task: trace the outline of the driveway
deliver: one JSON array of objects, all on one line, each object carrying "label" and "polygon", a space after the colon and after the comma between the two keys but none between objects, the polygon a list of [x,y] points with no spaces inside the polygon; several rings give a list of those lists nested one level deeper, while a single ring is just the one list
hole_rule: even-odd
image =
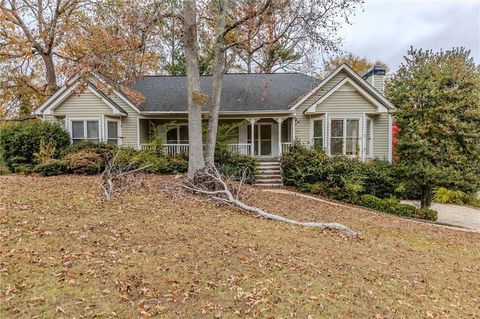
[{"label": "driveway", "polygon": [[[477,209],[463,206],[448,204],[443,204],[433,203],[431,208],[438,211],[438,218],[437,222],[442,224],[446,224],[475,230],[480,231],[480,209]],[[418,207],[419,203],[411,201],[405,201],[406,203],[414,205]]]}]

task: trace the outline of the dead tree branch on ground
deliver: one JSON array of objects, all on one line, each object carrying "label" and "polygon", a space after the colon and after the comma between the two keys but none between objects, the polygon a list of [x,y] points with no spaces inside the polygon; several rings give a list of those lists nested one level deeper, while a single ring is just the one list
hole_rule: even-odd
[{"label": "dead tree branch on ground", "polygon": [[324,229],[336,230],[341,232],[348,236],[355,237],[360,235],[360,234],[339,223],[301,222],[267,212],[259,208],[245,204],[239,198],[242,182],[241,180],[237,187],[227,178],[223,177],[215,166],[210,165],[197,172],[192,180],[187,180],[184,186],[187,190],[204,195],[218,202],[227,204],[255,214],[256,216],[272,220],[300,226]]},{"label": "dead tree branch on ground", "polygon": [[113,156],[106,159],[105,168],[100,177],[99,183],[102,189],[105,200],[110,200],[116,192],[124,192],[134,188],[138,188],[143,184],[144,178],[143,172],[149,165],[143,167],[137,168],[135,162],[124,163],[120,163],[118,159],[118,152]]}]

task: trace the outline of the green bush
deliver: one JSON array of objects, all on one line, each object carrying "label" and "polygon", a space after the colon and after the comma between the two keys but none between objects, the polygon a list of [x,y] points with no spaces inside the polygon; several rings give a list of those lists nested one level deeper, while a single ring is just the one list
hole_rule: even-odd
[{"label": "green bush", "polygon": [[14,173],[25,174],[31,174],[33,171],[33,166],[29,164],[15,164],[13,167],[13,171]]},{"label": "green bush", "polygon": [[101,142],[100,143],[85,140],[75,144],[72,144],[64,149],[61,153],[63,157],[73,153],[77,153],[81,151],[87,151],[95,153],[99,155],[104,159],[115,154],[119,150],[118,146]]},{"label": "green bush", "polygon": [[[51,144],[52,148],[55,150],[53,156],[58,157],[61,150],[69,145],[70,141],[68,133],[59,125],[36,120],[11,124],[4,127],[0,131],[0,143],[1,149],[6,165],[11,171],[15,171],[14,164],[32,165],[37,163],[35,156],[40,150],[40,146],[42,142]],[[22,164],[17,160],[22,157]]]},{"label": "green bush", "polygon": [[435,221],[437,218],[437,211],[430,209],[418,209],[411,205],[405,204],[401,204],[397,198],[388,198],[382,199],[377,197],[373,195],[363,195],[358,203],[359,205],[370,208],[376,210],[388,213],[405,217],[413,218],[417,218]]},{"label": "green bush", "polygon": [[467,194],[460,190],[450,190],[446,188],[442,187],[440,187],[434,191],[433,200],[438,203],[444,203],[463,204],[467,201],[468,197],[468,195]]},{"label": "green bush", "polygon": [[84,149],[79,151],[75,153],[70,153],[64,157],[67,164],[68,170],[76,174],[87,174],[87,175],[100,173],[104,166],[104,162],[102,156],[88,149]]},{"label": "green bush", "polygon": [[243,172],[247,173],[246,174],[246,182],[250,184],[254,184],[257,170],[257,163],[255,158],[251,156],[247,155],[235,154],[225,149],[217,149],[215,153],[215,162],[221,173],[228,175],[231,179],[238,180],[242,177]]},{"label": "green bush", "polygon": [[136,162],[138,167],[149,166],[144,170],[149,173],[166,174],[172,174],[183,173],[188,170],[188,161],[181,156],[165,156],[158,153],[154,151],[141,151],[136,154],[132,159],[132,161]]},{"label": "green bush", "polygon": [[309,149],[295,142],[289,152],[284,153],[281,159],[282,172],[285,185],[292,186],[302,190],[308,189],[311,185],[315,185],[315,192],[334,199],[355,203],[360,200],[360,195],[369,194],[384,198],[398,196],[401,190],[400,183],[395,176],[395,170],[389,162],[376,160],[366,163],[361,162],[355,159],[341,156],[330,157],[321,151],[313,149]]},{"label": "green bush", "polygon": [[43,162],[34,167],[34,172],[38,173],[43,176],[53,176],[68,173],[68,166],[65,160],[51,159]]},{"label": "green bush", "polygon": [[435,210],[427,208],[421,208],[416,210],[415,215],[416,218],[428,220],[435,221],[437,220],[438,214]]}]

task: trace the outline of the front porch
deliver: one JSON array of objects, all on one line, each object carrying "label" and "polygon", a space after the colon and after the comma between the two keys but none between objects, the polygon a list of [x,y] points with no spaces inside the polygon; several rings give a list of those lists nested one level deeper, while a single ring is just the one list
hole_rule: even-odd
[{"label": "front porch", "polygon": [[[234,128],[228,137],[228,141],[224,143],[229,151],[236,154],[249,155],[260,158],[277,158],[289,149],[294,139],[294,119],[290,117],[283,117],[281,118],[259,118],[237,119],[220,119],[219,124],[219,128],[223,125],[230,125]],[[156,145],[161,145],[164,154],[171,156],[183,153],[188,153],[189,149],[188,138],[188,122],[184,119],[163,119],[145,118],[139,120],[139,133],[140,149],[145,150],[150,149]]]}]

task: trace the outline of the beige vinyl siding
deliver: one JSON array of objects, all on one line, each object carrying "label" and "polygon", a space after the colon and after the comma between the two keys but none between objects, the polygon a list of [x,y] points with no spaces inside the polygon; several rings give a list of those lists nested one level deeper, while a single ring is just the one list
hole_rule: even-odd
[{"label": "beige vinyl siding", "polygon": [[[338,90],[331,95],[319,105],[315,108],[317,113],[340,113],[344,114],[359,113],[369,113],[376,112],[377,107],[375,106],[358,92],[354,90],[354,88],[348,84],[344,85]],[[343,88],[348,90],[340,90]]]},{"label": "beige vinyl siding", "polygon": [[115,94],[111,94],[110,98],[121,107],[124,111],[128,113],[127,117],[122,117],[121,124],[122,128],[123,144],[124,146],[137,147],[138,139],[138,124],[139,114],[122,99]]},{"label": "beige vinyl siding", "polygon": [[386,113],[382,114],[376,116],[373,121],[373,154],[374,158],[388,160],[390,143],[389,138],[390,138],[390,134],[389,119],[390,115]]},{"label": "beige vinyl siding", "polygon": [[[104,119],[120,119],[122,144],[124,146],[137,147],[137,138],[138,134],[137,129],[137,119],[139,118],[139,114],[122,99],[113,93],[109,97],[118,104],[129,115],[120,117],[114,116],[111,108],[92,92],[87,90],[77,95],[72,95],[59,105],[54,111],[54,116],[66,116],[69,118],[97,118],[101,120]],[[105,123],[101,121],[100,127],[102,137],[105,138]]]},{"label": "beige vinyl siding", "polygon": [[310,142],[310,116],[306,116],[303,112],[314,103],[317,101],[325,94],[347,76],[346,72],[341,71],[326,83],[316,92],[304,101],[296,110],[297,114],[296,118],[297,120],[295,128],[295,139],[302,143],[306,144]]},{"label": "beige vinyl siding", "polygon": [[70,117],[79,117],[83,116],[88,117],[104,115],[109,115],[113,114],[112,109],[107,105],[98,97],[94,93],[90,91],[86,90],[86,91],[77,95],[76,94],[72,95],[60,104],[54,111],[54,115],[58,116],[62,116],[66,115]]}]

